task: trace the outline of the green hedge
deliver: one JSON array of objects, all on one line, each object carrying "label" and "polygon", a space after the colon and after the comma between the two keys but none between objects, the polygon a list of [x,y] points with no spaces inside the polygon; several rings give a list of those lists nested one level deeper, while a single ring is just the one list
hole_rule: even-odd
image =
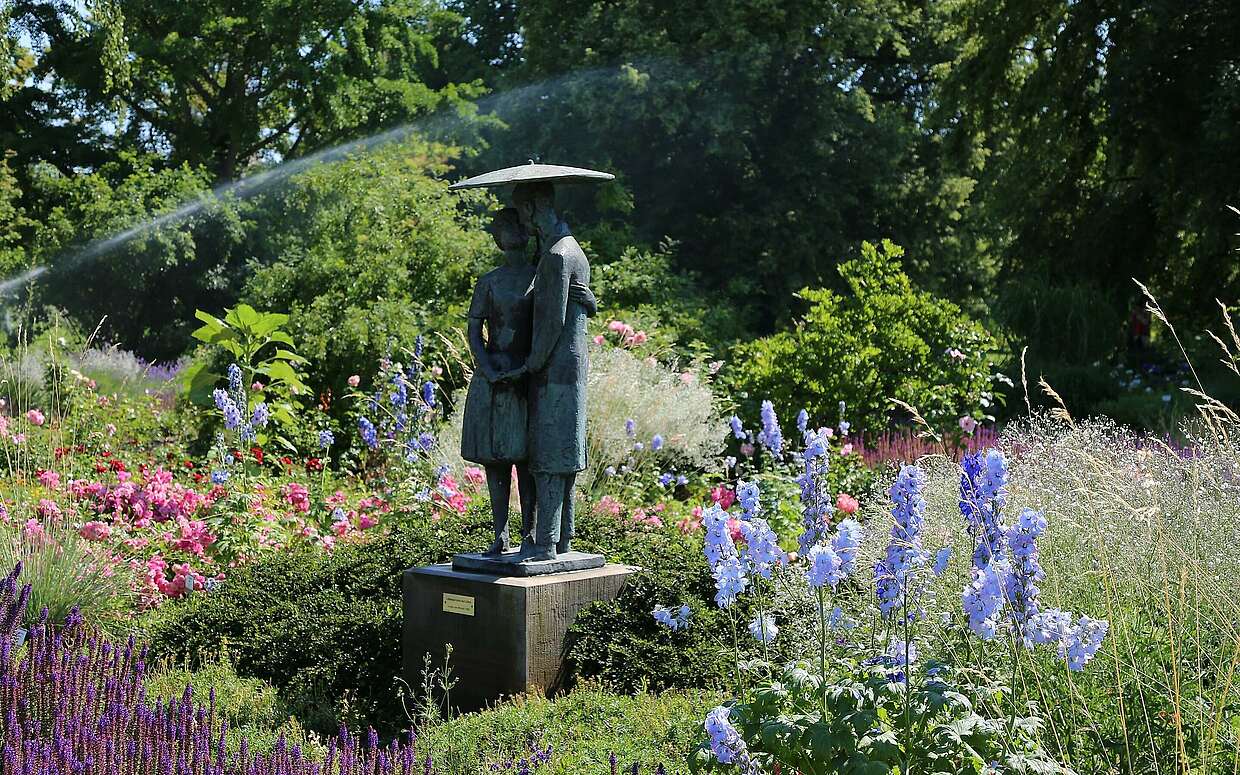
[{"label": "green hedge", "polygon": [[363,544],[341,546],[329,555],[307,551],[274,554],[252,565],[233,571],[220,590],[165,606],[146,620],[154,658],[169,658],[196,668],[227,649],[240,675],[265,679],[278,688],[285,706],[310,729],[333,733],[341,721],[372,725],[387,732],[400,727],[404,719],[395,680],[401,673],[401,572],[410,566],[443,561],[456,551],[481,549],[488,542],[490,530],[475,509],[469,515],[400,525],[387,534]]}]

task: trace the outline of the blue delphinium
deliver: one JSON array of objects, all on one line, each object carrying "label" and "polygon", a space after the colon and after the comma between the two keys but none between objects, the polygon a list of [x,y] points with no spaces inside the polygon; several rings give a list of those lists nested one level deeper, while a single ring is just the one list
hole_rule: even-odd
[{"label": "blue delphinium", "polygon": [[809,416],[806,409],[802,408],[798,413],[796,420],[796,424],[799,432],[803,434],[806,433],[808,426]]},{"label": "blue delphinium", "polygon": [[974,542],[973,563],[975,568],[982,569],[996,556],[1002,557],[1004,549],[1004,528],[1002,513],[1006,503],[1008,474],[1006,458],[997,449],[989,449],[982,453],[967,454],[962,462],[962,473],[960,483],[960,508]]},{"label": "blue delphinium", "polygon": [[1039,613],[1038,599],[1040,594],[1037,583],[1045,577],[1039,559],[1037,539],[1048,525],[1044,513],[1025,508],[1015,523],[1007,532],[1006,537],[1010,568],[1005,580],[1005,600],[1009,608],[1015,631],[1025,638],[1027,645],[1032,645],[1026,633],[1027,622]]},{"label": "blue delphinium", "polygon": [[229,473],[225,470],[216,470],[211,473],[210,479],[213,485],[221,485],[225,483],[229,480]]},{"label": "blue delphinium", "polygon": [[660,486],[665,488],[672,484],[674,480],[674,475],[669,472],[664,472],[659,476],[658,483]]},{"label": "blue delphinium", "polygon": [[251,422],[253,427],[257,428],[266,426],[270,417],[268,405],[264,402],[260,402],[255,405],[252,415]]},{"label": "blue delphinium", "polygon": [[664,440],[662,436],[656,433],[652,438],[650,444],[651,450],[656,452],[663,448]]},{"label": "blue delphinium", "polygon": [[739,417],[734,415],[729,419],[729,424],[734,437],[738,440],[743,440],[747,437],[742,423]]},{"label": "blue delphinium", "polygon": [[741,555],[745,561],[747,571],[750,575],[770,579],[773,567],[787,563],[787,555],[778,544],[778,536],[764,519],[757,518],[740,524],[740,529],[746,543]]},{"label": "blue delphinium", "polygon": [[925,473],[918,466],[903,466],[890,490],[893,506],[892,513],[894,520],[889,543],[884,557],[875,566],[876,588],[880,609],[885,615],[916,602],[918,594],[916,576],[918,571],[928,560],[928,552],[923,548],[921,536],[924,525],[925,500],[922,494],[925,483]]},{"label": "blue delphinium", "polygon": [[729,718],[730,712],[726,706],[720,706],[710,711],[703,724],[710,739],[710,749],[717,760],[722,764],[735,764],[743,770],[749,769],[749,756],[746,744],[738,731],[731,723]]},{"label": "blue delphinium", "polygon": [[801,489],[800,498],[802,505],[802,521],[803,531],[798,540],[799,549],[803,554],[808,553],[811,547],[825,538],[830,528],[831,518],[834,512],[827,479],[828,459],[825,438],[820,434],[812,434],[802,455],[804,470],[796,479]]},{"label": "blue delphinium", "polygon": [[736,484],[737,499],[742,509],[742,519],[747,520],[752,519],[760,513],[760,491],[756,483],[742,480]]},{"label": "blue delphinium", "polygon": [[227,377],[229,386],[229,390],[235,393],[242,389],[242,371],[236,363],[231,363],[227,369]]},{"label": "blue delphinium", "polygon": [[860,523],[852,518],[846,518],[838,524],[835,535],[830,544],[840,559],[841,563],[841,573],[846,577],[853,573],[855,566],[856,555],[863,537],[863,529]]},{"label": "blue delphinium", "polygon": [[657,606],[652,610],[653,617],[658,623],[674,631],[687,628],[688,626],[688,620],[691,612],[688,605],[682,605],[676,610],[670,609],[664,606]]},{"label": "blue delphinium", "polygon": [[745,589],[748,584],[745,565],[741,559],[728,529],[726,513],[715,504],[703,513],[703,525],[705,532],[704,552],[711,567],[717,590],[715,601],[722,608],[730,606]]},{"label": "blue delphinium", "polygon": [[1089,662],[1100,648],[1109,628],[1108,621],[1094,619],[1083,615],[1061,640],[1059,648],[1060,656],[1066,660],[1070,670],[1079,671]]},{"label": "blue delphinium", "polygon": [[436,406],[435,386],[434,382],[427,380],[422,387],[422,398],[423,402],[428,408],[432,408]]},{"label": "blue delphinium", "polygon": [[1002,567],[1001,561],[996,560],[981,569],[971,568],[971,580],[962,593],[962,607],[968,618],[968,625],[972,631],[984,640],[991,640],[996,636],[1004,603],[1004,596],[1006,569]]},{"label": "blue delphinium", "polygon": [[235,401],[222,389],[217,388],[213,392],[213,400],[218,410],[222,413],[226,430],[235,430],[242,424],[241,413]]},{"label": "blue delphinium", "polygon": [[689,484],[689,480],[687,476],[681,474],[676,477],[676,485],[681,486],[686,486]]},{"label": "blue delphinium", "polygon": [[325,450],[331,447],[335,443],[334,434],[329,430],[321,430],[318,435],[318,443],[320,448]]},{"label": "blue delphinium", "polygon": [[370,449],[374,449],[378,447],[377,431],[369,419],[361,417],[358,422],[359,433],[363,441]]},{"label": "blue delphinium", "polygon": [[772,402],[768,400],[764,400],[761,405],[760,416],[761,414],[762,429],[758,436],[758,440],[776,457],[782,457],[783,441],[782,432]]},{"label": "blue delphinium", "polygon": [[636,434],[636,421],[631,418],[625,420],[625,431],[627,436],[632,437]]},{"label": "blue delphinium", "polygon": [[952,547],[948,546],[940,549],[936,552],[933,568],[934,575],[937,577],[942,575],[945,571],[952,555]]},{"label": "blue delphinium", "polygon": [[748,626],[748,630],[753,638],[763,644],[768,644],[774,641],[778,634],[779,629],[772,615],[765,613],[758,613]]}]

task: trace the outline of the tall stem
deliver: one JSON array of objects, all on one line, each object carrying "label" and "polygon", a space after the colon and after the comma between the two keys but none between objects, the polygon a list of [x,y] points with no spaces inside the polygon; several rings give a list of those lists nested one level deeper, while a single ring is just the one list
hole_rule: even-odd
[{"label": "tall stem", "polygon": [[827,689],[826,672],[827,639],[826,630],[825,605],[825,591],[822,587],[818,589],[818,601],[820,632],[820,703],[824,722],[826,714],[826,693]]},{"label": "tall stem", "polygon": [[911,702],[912,702],[911,691],[910,639],[908,609],[908,591],[906,587],[903,595],[902,606],[903,630],[905,701],[904,707],[905,747],[905,775],[912,775],[911,751],[912,743]]}]

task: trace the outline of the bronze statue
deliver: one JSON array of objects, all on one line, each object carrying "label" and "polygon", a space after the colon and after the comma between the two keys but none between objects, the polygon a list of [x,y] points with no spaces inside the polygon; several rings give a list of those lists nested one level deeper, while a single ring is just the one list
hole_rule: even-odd
[{"label": "bronze statue", "polygon": [[[516,468],[519,501],[522,515],[521,535],[523,540],[532,533],[535,504],[535,483],[529,467],[528,380],[523,376],[532,341],[535,269],[525,253],[529,237],[514,208],[498,211],[489,230],[505,257],[504,264],[478,278],[469,310],[468,339],[476,368],[467,391],[462,428],[461,457],[484,466],[492,508],[495,539],[486,553],[497,557],[510,549],[509,518],[512,472]],[[584,282],[571,286],[569,296],[590,316],[596,311],[595,299]]]},{"label": "bronze statue", "polygon": [[[514,185],[513,202],[522,232],[514,231],[512,210],[501,211],[492,230],[507,258],[506,265],[480,278],[470,310],[469,340],[478,367],[469,386],[462,437],[462,457],[485,465],[497,537],[487,555],[456,555],[454,568],[523,575],[602,566],[604,557],[576,552],[556,562],[558,555],[570,553],[574,528],[573,488],[577,474],[586,466],[586,392],[588,349],[585,321],[598,310],[589,288],[590,268],[584,253],[555,209],[553,181],[576,183],[613,179],[607,172],[533,163],[496,171],[453,184],[452,189]],[[523,519],[521,551],[505,557],[512,466],[516,466]],[[525,242],[530,234],[537,237],[537,266],[531,271],[523,264]],[[485,343],[481,334],[484,323],[488,329]]]}]

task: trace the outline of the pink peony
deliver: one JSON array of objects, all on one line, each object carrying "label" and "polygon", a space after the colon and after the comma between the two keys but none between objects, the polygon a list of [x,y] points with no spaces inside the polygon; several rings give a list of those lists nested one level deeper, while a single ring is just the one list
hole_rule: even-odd
[{"label": "pink peony", "polygon": [[482,469],[476,466],[466,466],[464,470],[464,477],[469,484],[475,487],[481,486],[485,480],[485,475]]},{"label": "pink peony", "polygon": [[836,505],[836,509],[846,514],[851,515],[855,514],[859,507],[859,502],[851,496],[845,493],[841,493],[837,496]]},{"label": "pink peony", "polygon": [[45,416],[39,409],[31,409],[25,414],[28,421],[37,426],[42,426],[46,420]]},{"label": "pink peony", "polygon": [[99,521],[90,521],[85,523],[79,531],[79,533],[83,538],[93,541],[99,541],[107,539],[111,533],[111,527],[106,523]]},{"label": "pink peony", "polygon": [[621,333],[628,327],[622,322],[618,320],[612,320],[607,325],[607,329],[615,333]]},{"label": "pink peony", "polygon": [[361,514],[358,518],[358,527],[362,530],[366,530],[375,526],[378,524],[378,519],[370,514]]},{"label": "pink peony", "polygon": [[958,423],[961,429],[967,434],[972,434],[977,427],[978,423],[972,416],[965,415],[965,416],[960,417]]},{"label": "pink peony", "polygon": [[360,376],[355,374],[350,376],[347,381],[348,385],[353,388],[357,388],[360,384]]}]

